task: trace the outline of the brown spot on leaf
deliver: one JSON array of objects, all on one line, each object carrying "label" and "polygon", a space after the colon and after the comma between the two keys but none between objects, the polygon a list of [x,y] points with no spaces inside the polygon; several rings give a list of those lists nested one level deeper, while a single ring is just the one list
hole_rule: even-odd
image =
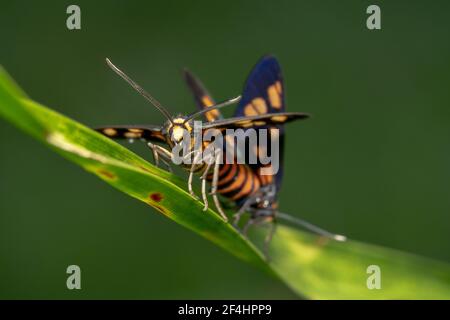
[{"label": "brown spot on leaf", "polygon": [[153,201],[148,201],[147,204],[151,206],[157,210],[159,212],[168,217],[172,216],[171,215],[166,209],[161,206],[157,204]]},{"label": "brown spot on leaf", "polygon": [[111,180],[116,178],[115,174],[104,169],[100,169],[97,171],[98,173],[99,174],[105,178],[110,179],[111,179]]},{"label": "brown spot on leaf", "polygon": [[151,193],[150,195],[150,199],[151,199],[156,202],[160,202],[163,198],[163,195],[161,193],[155,192],[156,193]]}]

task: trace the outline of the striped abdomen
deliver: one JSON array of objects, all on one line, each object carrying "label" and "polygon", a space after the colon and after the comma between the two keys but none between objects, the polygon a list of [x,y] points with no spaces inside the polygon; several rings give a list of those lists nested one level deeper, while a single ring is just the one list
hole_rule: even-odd
[{"label": "striped abdomen", "polygon": [[[217,192],[223,196],[237,203],[239,203],[246,199],[247,197],[257,191],[261,186],[261,182],[257,174],[247,165],[243,164],[232,163],[230,164],[226,163],[219,166],[219,177],[218,181]],[[207,180],[211,181],[213,177],[212,173],[207,176]]]}]

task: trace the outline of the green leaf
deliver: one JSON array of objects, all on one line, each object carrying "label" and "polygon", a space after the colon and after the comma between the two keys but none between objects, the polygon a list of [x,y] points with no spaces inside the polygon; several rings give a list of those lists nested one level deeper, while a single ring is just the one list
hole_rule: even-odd
[{"label": "green leaf", "polygon": [[[121,191],[152,206],[167,217],[206,238],[239,258],[261,269],[285,282],[293,291],[304,297],[318,299],[450,299],[450,265],[390,249],[353,241],[343,243],[332,241],[282,225],[278,226],[271,247],[271,262],[266,261],[262,253],[248,240],[211,210],[202,212],[203,204],[191,196],[185,190],[186,181],[152,165],[127,149],[79,123],[28,99],[23,92],[11,79],[4,70],[0,68],[0,115],[13,124],[62,155]],[[378,265],[381,271],[381,289],[369,290],[367,286],[368,273],[367,268],[371,265]]]}]

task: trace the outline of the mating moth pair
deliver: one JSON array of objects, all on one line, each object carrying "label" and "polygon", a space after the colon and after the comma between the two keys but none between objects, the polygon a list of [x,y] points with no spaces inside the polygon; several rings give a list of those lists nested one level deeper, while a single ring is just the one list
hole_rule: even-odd
[{"label": "mating moth pair", "polygon": [[[159,102],[107,59],[108,65],[160,111],[168,120],[162,125],[128,125],[100,127],[96,130],[113,139],[141,139],[148,145],[152,152],[156,163],[164,162],[169,168],[173,158],[172,148],[179,146],[183,147],[189,160],[180,164],[189,172],[188,185],[189,192],[194,195],[192,184],[194,175],[200,175],[204,210],[208,209],[207,182],[211,185],[210,194],[218,211],[224,220],[229,221],[222,207],[222,202],[219,196],[229,200],[236,205],[236,212],[233,217],[233,222],[236,227],[242,215],[247,212],[251,215],[243,229],[245,235],[250,226],[270,221],[270,231],[266,237],[266,251],[275,230],[276,218],[282,218],[298,224],[324,236],[338,240],[345,240],[343,236],[332,234],[304,221],[279,212],[277,196],[281,186],[283,171],[284,123],[308,118],[308,114],[297,112],[286,112],[285,91],[280,65],[274,56],[265,56],[256,64],[246,81],[242,95],[217,104],[201,82],[190,71],[184,70],[184,77],[200,111],[187,115],[172,116]],[[211,142],[195,143],[198,139],[194,132],[194,119],[201,115],[205,121],[201,123],[201,135],[208,130],[222,134],[225,144],[204,156],[204,152]],[[227,133],[229,129],[239,129],[246,139],[249,130],[266,131],[265,140],[258,137],[257,141],[246,141],[242,144],[237,144]],[[272,147],[274,140],[279,147],[276,155],[279,166],[276,171],[269,171],[268,164],[260,160],[260,155],[271,153],[273,158],[275,149]],[[223,118],[219,109],[238,102],[233,118]],[[225,156],[229,150],[236,151],[237,155],[244,154],[246,159],[259,159],[252,162],[238,161],[234,155],[231,160]]]}]

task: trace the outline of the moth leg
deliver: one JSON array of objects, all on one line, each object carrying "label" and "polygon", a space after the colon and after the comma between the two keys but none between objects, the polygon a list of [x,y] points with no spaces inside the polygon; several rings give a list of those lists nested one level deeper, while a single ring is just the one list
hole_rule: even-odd
[{"label": "moth leg", "polygon": [[234,214],[234,221],[233,223],[236,228],[243,214],[249,209],[252,204],[255,204],[259,202],[260,200],[261,195],[260,192],[257,192],[253,194],[249,196],[249,197],[243,204],[240,208],[237,213]]},{"label": "moth leg", "polygon": [[159,167],[159,156],[157,151],[156,150],[155,144],[151,143],[152,142],[147,142],[147,146],[151,149],[155,165],[158,167]]},{"label": "moth leg", "polygon": [[189,173],[188,182],[188,190],[190,194],[191,195],[195,197],[197,197],[194,192],[192,187],[192,183],[194,174],[194,166],[191,166]]},{"label": "moth leg", "polygon": [[[273,186],[265,186],[260,189],[256,192],[250,195],[239,209],[237,213],[234,214],[234,226],[237,227],[240,220],[243,214],[250,209],[250,210],[254,209],[250,206],[255,205],[262,203],[269,198],[273,196],[274,192]],[[263,214],[267,217],[268,216],[273,216],[272,211],[265,209],[260,209],[255,213],[260,214],[257,216],[262,216]]]},{"label": "moth leg", "polygon": [[260,223],[264,220],[263,218],[259,216],[260,217],[255,217],[248,220],[248,221],[244,227],[242,233],[245,235],[243,236],[247,236],[249,228],[254,225],[256,225]]},{"label": "moth leg", "polygon": [[219,151],[216,156],[213,173],[213,177],[211,191],[211,195],[212,195],[215,206],[219,213],[225,221],[226,222],[228,221],[228,217],[225,214],[218,198],[217,194],[217,190],[219,175],[219,169],[221,153]]},{"label": "moth leg", "polygon": [[170,151],[165,148],[158,145],[154,145],[156,149],[158,154],[160,155],[160,159],[166,166],[170,172],[172,172],[172,168],[170,163],[172,160],[172,155],[171,151]]},{"label": "moth leg", "polygon": [[237,227],[240,220],[242,216],[250,206],[252,204],[256,201],[255,200],[253,196],[250,196],[244,203],[238,211],[238,212],[233,215],[234,219],[233,225],[236,227]]},{"label": "moth leg", "polygon": [[269,247],[272,240],[274,234],[276,230],[276,222],[273,218],[270,222],[269,232],[267,234],[264,241],[264,250],[263,250],[267,260],[270,260],[269,251]]},{"label": "moth leg", "polygon": [[211,163],[207,163],[206,168],[203,173],[200,179],[201,179],[202,183],[202,196],[204,204],[203,212],[207,210],[209,206],[207,197],[206,186],[206,177],[210,169],[212,164]]},{"label": "moth leg", "polygon": [[[188,152],[187,154],[183,156],[183,161],[187,160],[189,156],[190,157],[193,154],[199,152],[195,150]],[[196,163],[197,159],[196,161],[197,157],[194,157],[193,162]]]},{"label": "moth leg", "polygon": [[149,147],[153,152],[155,160],[155,163],[158,167],[159,163],[159,159],[161,162],[165,164],[169,172],[172,172],[172,168],[170,164],[170,162],[172,158],[171,152],[168,150],[158,145],[154,144],[150,142],[146,142]]},{"label": "moth leg", "polygon": [[[188,184],[188,190],[190,194],[196,198],[198,198],[194,192],[192,186],[193,178],[195,169],[195,165],[197,161],[197,159],[200,155],[201,154],[197,154],[194,158],[189,171]],[[195,152],[193,151],[189,153],[184,157],[190,156],[190,155]]]}]

